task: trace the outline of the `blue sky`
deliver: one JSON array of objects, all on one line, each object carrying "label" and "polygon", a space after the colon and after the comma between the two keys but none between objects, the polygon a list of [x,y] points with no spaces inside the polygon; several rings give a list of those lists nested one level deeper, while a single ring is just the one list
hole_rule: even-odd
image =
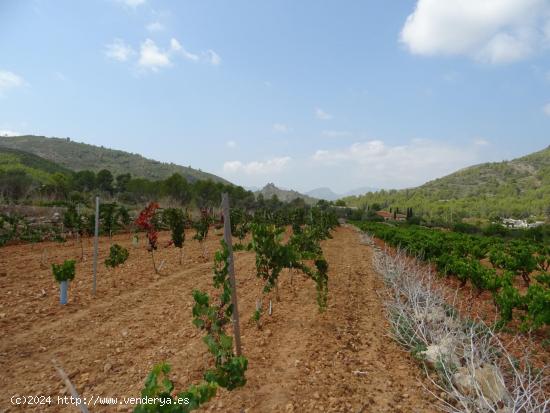
[{"label": "blue sky", "polygon": [[0,0],[0,134],[29,133],[62,137],[128,151],[209,171],[245,186],[261,186],[269,182],[303,191],[326,185],[339,193],[362,186],[393,188],[413,186],[471,164],[514,158],[550,145],[550,2],[546,0],[501,0],[311,1],[225,1],[99,0],[90,1]]}]

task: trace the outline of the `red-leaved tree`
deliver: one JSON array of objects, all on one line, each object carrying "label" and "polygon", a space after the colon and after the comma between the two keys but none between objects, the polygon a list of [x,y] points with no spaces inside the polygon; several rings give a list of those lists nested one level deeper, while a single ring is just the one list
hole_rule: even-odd
[{"label": "red-leaved tree", "polygon": [[151,255],[155,272],[158,274],[158,270],[155,261],[154,256],[154,252],[157,248],[158,238],[158,231],[156,226],[155,217],[156,212],[159,207],[159,204],[155,202],[152,202],[144,208],[140,213],[135,222],[135,225],[142,230],[144,230],[146,233],[148,241],[148,246],[147,248]]}]

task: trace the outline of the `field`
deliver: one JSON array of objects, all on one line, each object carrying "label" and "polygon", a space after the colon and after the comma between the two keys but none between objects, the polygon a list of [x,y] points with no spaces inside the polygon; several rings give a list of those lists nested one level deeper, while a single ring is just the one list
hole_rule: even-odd
[{"label": "field", "polygon": [[[41,411],[54,412],[75,411],[74,406],[57,406],[57,395],[68,395],[52,364],[52,359],[59,361],[82,397],[131,397],[138,397],[146,376],[154,364],[167,360],[172,366],[172,377],[177,391],[199,381],[209,360],[200,332],[191,324],[192,290],[196,288],[212,291],[211,273],[213,253],[219,246],[220,233],[211,233],[207,239],[208,259],[201,258],[202,250],[197,241],[189,240],[185,242],[183,266],[178,263],[179,256],[174,248],[164,248],[171,236],[161,232],[156,262],[165,261],[160,275],[155,275],[142,238],[138,247],[133,246],[128,234],[115,235],[112,240],[128,248],[131,257],[121,268],[107,269],[102,263],[108,254],[109,238],[101,237],[97,297],[91,295],[91,240],[85,240],[85,260],[77,263],[77,274],[69,289],[69,305],[59,306],[58,286],[53,279],[49,263],[80,258],[80,246],[74,242],[7,246],[0,250],[0,286],[4,292],[0,310],[0,362],[3,367],[1,411]],[[284,269],[279,287],[281,302],[274,302],[273,316],[263,315],[261,331],[250,320],[262,285],[255,275],[253,252],[237,252],[235,257],[244,355],[249,359],[246,386],[230,392],[220,388],[218,395],[200,411],[253,412],[432,412],[434,401],[422,387],[423,374],[413,359],[390,338],[381,300],[382,282],[371,266],[371,248],[360,244],[357,232],[346,226],[333,230],[333,238],[322,242],[324,254],[329,264],[329,298],[327,312],[318,313],[313,281],[295,273],[292,284],[290,274]],[[52,395],[53,405],[30,408],[10,405],[10,396],[17,395]],[[90,406],[91,412],[132,411],[129,406]]]}]

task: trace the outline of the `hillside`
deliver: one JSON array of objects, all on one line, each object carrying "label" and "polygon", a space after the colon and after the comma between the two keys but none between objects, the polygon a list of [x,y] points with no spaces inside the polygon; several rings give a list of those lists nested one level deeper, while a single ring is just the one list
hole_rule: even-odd
[{"label": "hillside", "polygon": [[37,181],[43,183],[49,182],[52,174],[57,173],[65,174],[70,173],[70,170],[53,162],[31,153],[9,148],[0,147],[0,172],[17,171],[22,171]]},{"label": "hillside", "polygon": [[533,215],[541,217],[550,216],[550,147],[538,152],[509,161],[482,164],[466,168],[444,177],[436,179],[416,188],[400,190],[382,191],[357,197],[349,197],[345,199],[349,205],[360,206],[377,203],[384,207],[414,208],[416,212],[429,217],[446,219],[471,217],[488,218],[493,216],[526,217]]},{"label": "hillside", "polygon": [[312,197],[319,199],[323,199],[328,201],[332,201],[336,200],[341,197],[336,193],[329,188],[327,187],[320,187],[322,188],[317,188],[310,191],[306,192],[306,195]]},{"label": "hillside", "polygon": [[27,136],[0,137],[0,147],[9,148],[28,152],[58,164],[73,171],[90,170],[97,172],[102,169],[108,169],[115,175],[126,173],[130,173],[135,177],[146,178],[152,180],[164,179],[177,172],[190,181],[195,181],[201,179],[211,179],[216,182],[228,183],[227,181],[212,174],[191,168],[170,163],[164,163],[146,158],[140,155],[72,141],[73,140],[30,135]]},{"label": "hillside", "polygon": [[277,187],[272,183],[268,183],[265,187],[260,190],[255,192],[256,197],[261,193],[265,199],[269,199],[274,195],[276,195],[280,201],[289,202],[293,200],[298,198],[302,198],[307,204],[312,205],[316,204],[318,200],[309,196],[305,195],[293,190],[287,190],[281,189]]}]

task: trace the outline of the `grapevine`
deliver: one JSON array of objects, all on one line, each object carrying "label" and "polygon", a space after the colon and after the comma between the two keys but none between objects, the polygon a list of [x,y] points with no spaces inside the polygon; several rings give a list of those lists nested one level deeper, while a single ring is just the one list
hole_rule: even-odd
[{"label": "grapevine", "polygon": [[214,359],[214,366],[203,374],[203,380],[197,385],[192,385],[185,391],[173,396],[174,385],[168,376],[171,367],[166,363],[156,365],[146,379],[141,395],[155,400],[155,404],[146,404],[138,406],[133,412],[138,413],[154,413],[158,412],[185,413],[195,410],[216,396],[218,387],[233,390],[246,384],[245,374],[248,364],[246,357],[236,355],[233,350],[233,338],[226,333],[226,327],[230,322],[233,309],[231,302],[231,288],[229,278],[229,251],[225,242],[221,241],[222,249],[216,252],[213,271],[213,286],[221,290],[216,305],[212,302],[208,293],[197,290],[193,291],[193,296],[195,303],[192,310],[194,326],[207,333],[203,340]]},{"label": "grapevine", "polygon": [[110,247],[110,252],[109,256],[105,261],[105,265],[108,267],[114,268],[124,263],[128,258],[129,254],[128,250],[118,244],[115,244]]},{"label": "grapevine", "polygon": [[[434,263],[441,274],[457,276],[463,287],[469,280],[479,293],[486,290],[491,292],[500,315],[500,326],[508,323],[515,317],[519,318],[522,330],[535,329],[550,324],[550,290],[548,282],[550,278],[547,272],[549,265],[548,247],[531,241],[517,240],[506,242],[497,238],[476,236],[450,232],[450,233],[413,226],[394,226],[385,224],[367,223],[361,227],[391,245],[405,249],[409,254]],[[523,293],[514,286],[514,279],[519,276],[523,280],[528,289]],[[479,260],[488,259],[493,268],[486,267]],[[536,271],[541,271],[535,278],[536,283],[532,283],[531,274]]]},{"label": "grapevine", "polygon": [[196,233],[193,238],[199,241],[203,248],[203,257],[206,258],[207,256],[206,246],[204,242],[206,239],[209,231],[209,227],[212,220],[206,208],[201,208],[201,215],[199,219],[193,225],[196,231]]},{"label": "grapevine", "polygon": [[185,239],[185,227],[187,223],[188,219],[187,215],[182,209],[174,208],[169,208],[163,211],[163,220],[167,223],[170,228],[171,232],[171,236],[172,242],[176,248],[180,249],[180,255],[179,262],[181,266],[183,259],[183,246]]}]

